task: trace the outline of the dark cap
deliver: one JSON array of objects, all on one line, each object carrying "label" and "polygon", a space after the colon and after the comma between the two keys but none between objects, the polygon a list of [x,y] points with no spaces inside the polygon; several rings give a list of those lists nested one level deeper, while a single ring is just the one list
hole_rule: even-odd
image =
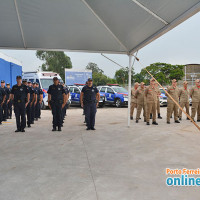
[{"label": "dark cap", "polygon": [[1,80],[1,83],[5,83],[5,81],[3,80]]},{"label": "dark cap", "polygon": [[27,82],[27,79],[23,79],[22,82]]},{"label": "dark cap", "polygon": [[31,81],[29,81],[26,83],[31,83]]},{"label": "dark cap", "polygon": [[92,78],[88,78],[88,82],[91,81],[93,81]]},{"label": "dark cap", "polygon": [[10,83],[8,83],[5,85],[10,85]]},{"label": "dark cap", "polygon": [[58,78],[56,77],[54,77],[53,80],[58,80]]},{"label": "dark cap", "polygon": [[33,85],[37,83],[35,82],[32,83]]},{"label": "dark cap", "polygon": [[16,76],[16,79],[22,79],[22,77],[20,76]]}]

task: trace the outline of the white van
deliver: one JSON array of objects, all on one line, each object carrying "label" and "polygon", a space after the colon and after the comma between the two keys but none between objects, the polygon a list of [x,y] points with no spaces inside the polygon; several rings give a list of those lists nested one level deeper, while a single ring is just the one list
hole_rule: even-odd
[{"label": "white van", "polygon": [[23,79],[27,79],[27,81],[35,82],[39,83],[39,85],[43,92],[43,102],[41,107],[42,107],[44,110],[47,105],[48,107],[48,95],[47,93],[49,86],[53,84],[53,79],[54,77],[58,77],[58,78],[61,82],[62,80],[58,73],[48,71],[42,72],[38,71],[35,71],[31,72],[24,72],[22,77]]}]

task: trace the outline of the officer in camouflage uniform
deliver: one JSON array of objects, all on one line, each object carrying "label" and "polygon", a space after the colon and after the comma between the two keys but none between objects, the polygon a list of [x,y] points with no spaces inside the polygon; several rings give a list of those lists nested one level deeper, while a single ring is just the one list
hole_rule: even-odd
[{"label": "officer in camouflage uniform", "polygon": [[157,93],[157,109],[158,119],[162,119],[160,112],[160,98],[161,92],[157,83],[155,83],[155,85]]},{"label": "officer in camouflage uniform", "polygon": [[152,124],[154,125],[158,125],[158,123],[156,121],[156,117],[157,101],[157,92],[155,86],[155,80],[152,78],[150,81],[150,86],[146,87],[145,91],[145,95],[147,103],[147,112],[146,119],[147,123],[145,124],[150,125],[149,123],[150,119],[150,113],[152,113],[152,119],[153,117]]},{"label": "officer in camouflage uniform", "polygon": [[[179,93],[180,103],[181,108],[185,108],[184,107],[186,108],[186,112],[189,116],[189,91],[187,87],[188,84],[187,81],[184,81],[183,83],[183,87],[179,89]],[[182,111],[183,110],[179,109],[179,120],[182,120]],[[186,119],[189,120],[189,118]]]},{"label": "officer in camouflage uniform", "polygon": [[191,117],[194,121],[194,119],[197,112],[197,117],[197,121],[200,121],[200,118],[199,119],[198,117],[200,117],[199,113],[200,113],[200,90],[199,85],[200,87],[200,82],[198,78],[195,82],[195,86],[192,87],[190,91],[190,96],[192,99],[192,107],[191,112],[192,110]]},{"label": "officer in camouflage uniform", "polygon": [[137,100],[137,111],[136,118],[136,122],[137,124],[140,118],[140,115],[143,108],[144,123],[145,121],[146,123],[146,99],[144,93],[145,95],[145,89],[144,85],[145,86],[144,82],[142,82],[141,81],[140,86],[136,91],[135,93],[135,97]]},{"label": "officer in camouflage uniform", "polygon": [[[178,119],[178,107],[168,95],[166,92],[166,96],[168,96],[167,103],[167,124],[170,124],[170,118],[173,112],[174,112],[174,117],[175,123],[180,123],[180,121]],[[177,86],[177,82],[176,79],[173,79],[172,81],[172,85],[167,88],[167,91],[171,96],[178,104],[179,101],[179,90]]]},{"label": "officer in camouflage uniform", "polygon": [[134,109],[137,108],[137,101],[135,97],[135,93],[139,86],[139,84],[137,81],[134,85],[134,87],[131,91],[131,106],[130,115],[130,119],[133,120],[133,117]]}]

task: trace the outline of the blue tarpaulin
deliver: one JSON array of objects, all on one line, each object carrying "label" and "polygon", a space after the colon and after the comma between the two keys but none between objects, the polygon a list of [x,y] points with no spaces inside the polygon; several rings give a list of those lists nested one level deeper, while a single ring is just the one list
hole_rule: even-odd
[{"label": "blue tarpaulin", "polygon": [[16,76],[20,75],[21,77],[22,75],[22,66],[19,65],[9,61],[10,60],[3,59],[5,58],[0,57],[0,81],[3,80],[6,82],[4,83],[10,83],[11,87],[15,84],[16,84]]},{"label": "blue tarpaulin", "polygon": [[85,84],[85,82],[89,79],[87,78],[92,78],[92,71],[75,71],[74,69],[74,71],[70,69],[71,70],[67,70],[66,68],[65,73],[65,84],[68,85],[81,84]]}]

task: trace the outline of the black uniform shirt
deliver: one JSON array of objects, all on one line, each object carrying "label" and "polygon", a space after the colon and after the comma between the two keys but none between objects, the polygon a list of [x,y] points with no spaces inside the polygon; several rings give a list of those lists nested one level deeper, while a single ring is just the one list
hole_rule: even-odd
[{"label": "black uniform shirt", "polygon": [[0,87],[0,103],[2,103],[3,99],[3,98],[6,94],[3,88]]},{"label": "black uniform shirt", "polygon": [[2,87],[4,88],[1,87],[4,91],[6,95],[6,102],[9,98],[9,91],[7,87]]},{"label": "black uniform shirt", "polygon": [[27,86],[22,84],[23,85],[19,86],[17,84],[13,86],[11,92],[12,95],[13,93],[14,97],[14,102],[18,102],[18,103],[22,102],[25,103],[27,99],[27,95],[29,92],[29,90]]},{"label": "black uniform shirt", "polygon": [[99,93],[98,89],[95,87],[94,86],[90,87],[88,87],[87,85],[82,88],[82,92],[84,93],[83,102],[86,103],[92,103],[96,102],[96,94]]},{"label": "black uniform shirt", "polygon": [[51,101],[54,102],[63,102],[63,95],[65,92],[64,87],[61,85],[56,85],[52,84],[54,85],[50,85],[48,90],[48,94],[52,95],[51,96]]}]

